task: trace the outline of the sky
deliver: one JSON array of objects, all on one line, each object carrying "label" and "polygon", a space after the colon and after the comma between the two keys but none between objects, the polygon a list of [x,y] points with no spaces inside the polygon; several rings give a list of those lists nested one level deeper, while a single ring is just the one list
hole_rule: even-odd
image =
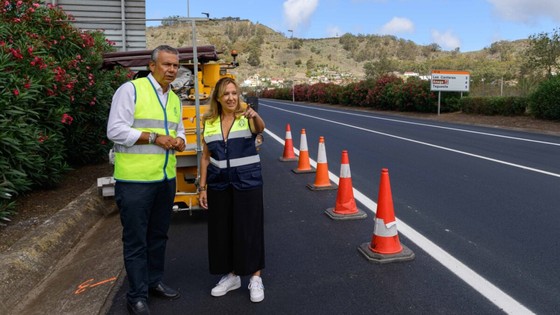
[{"label": "sky", "polygon": [[[543,33],[551,34],[560,27],[560,0],[240,0],[236,1],[226,0],[146,0],[146,19],[160,19],[172,16],[200,18],[206,17],[203,12],[209,13],[210,18],[237,17],[265,25],[289,37],[312,39],[336,37],[349,33],[356,35],[392,35],[398,38],[412,41],[418,45],[438,44],[443,50],[449,51],[458,48],[462,52],[477,51],[489,47],[492,43],[503,40],[512,41]],[[148,21],[147,26],[158,26],[160,21]]]}]

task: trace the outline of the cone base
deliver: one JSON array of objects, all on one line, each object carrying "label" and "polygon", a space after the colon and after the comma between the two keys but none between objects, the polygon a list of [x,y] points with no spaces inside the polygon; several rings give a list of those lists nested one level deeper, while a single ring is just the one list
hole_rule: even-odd
[{"label": "cone base", "polygon": [[348,214],[340,214],[335,212],[333,208],[329,208],[325,210],[325,214],[334,220],[354,220],[367,218],[367,213],[358,208],[356,213]]},{"label": "cone base", "polygon": [[284,162],[289,161],[298,161],[298,158],[296,157],[291,158],[279,157],[279,160]]},{"label": "cone base", "polygon": [[394,254],[381,254],[373,252],[369,247],[370,243],[367,242],[362,244],[358,247],[358,251],[362,253],[366,259],[371,262],[376,263],[382,264],[395,262],[408,261],[415,259],[415,254],[407,247],[401,243],[402,248],[403,248],[401,252]]},{"label": "cone base", "polygon": [[308,188],[313,191],[324,190],[332,190],[337,189],[337,185],[332,184],[323,186],[318,186],[314,184],[307,184],[307,188]]},{"label": "cone base", "polygon": [[293,172],[297,174],[311,173],[315,173],[316,171],[316,170],[312,168],[310,169],[302,169],[304,170],[296,169],[292,169],[292,173]]}]

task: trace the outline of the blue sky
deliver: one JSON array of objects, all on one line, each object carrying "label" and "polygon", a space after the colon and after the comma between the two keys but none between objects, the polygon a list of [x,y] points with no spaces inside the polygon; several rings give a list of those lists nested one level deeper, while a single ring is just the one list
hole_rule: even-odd
[{"label": "blue sky", "polygon": [[[511,40],[525,39],[532,35],[545,32],[551,34],[560,26],[560,0],[242,0],[234,1],[214,0],[210,1],[194,0],[146,0],[146,19],[158,19],[171,16],[192,17],[205,17],[202,12],[210,13],[210,18],[237,17],[265,25],[288,36],[292,35],[298,38],[323,38],[340,36],[347,33],[364,35],[368,34],[383,35],[387,34],[412,41],[419,45],[427,45],[436,42],[443,50],[453,50],[458,47],[461,52],[480,50],[499,40]],[[157,26],[160,22],[147,22],[148,26]]]}]

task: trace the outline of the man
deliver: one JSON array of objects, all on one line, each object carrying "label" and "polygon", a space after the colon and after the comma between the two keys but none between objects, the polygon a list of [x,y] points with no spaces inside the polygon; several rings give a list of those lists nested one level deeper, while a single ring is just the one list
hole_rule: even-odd
[{"label": "man", "polygon": [[123,84],[114,94],[108,121],[107,137],[114,142],[115,160],[114,177],[116,181],[115,188],[115,199],[120,212],[123,229],[123,256],[129,284],[127,295],[127,308],[131,314],[151,314],[147,303],[148,295],[170,299],[178,299],[181,293],[162,283],[167,235],[176,189],[176,159],[174,151],[184,151],[186,142],[182,117],[181,102],[179,98],[170,88],[170,83],[175,80],[179,66],[178,50],[164,44],[153,50],[149,64],[150,74],[146,77],[137,79]]}]

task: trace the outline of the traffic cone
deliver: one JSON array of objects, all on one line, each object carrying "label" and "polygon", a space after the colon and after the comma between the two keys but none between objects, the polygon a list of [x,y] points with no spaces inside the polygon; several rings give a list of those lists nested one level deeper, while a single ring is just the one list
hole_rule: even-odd
[{"label": "traffic cone", "polygon": [[286,124],[285,142],[284,147],[283,156],[278,159],[281,161],[295,161],[298,159],[297,158],[294,153],[293,146],[292,136],[291,133],[290,124]]},{"label": "traffic cone", "polygon": [[298,164],[297,168],[292,170],[293,172],[297,174],[302,173],[311,173],[315,172],[315,168],[314,170],[310,165],[308,148],[307,143],[306,133],[305,128],[301,130],[300,144]]},{"label": "traffic cone", "polygon": [[380,263],[389,263],[391,262],[413,260],[415,256],[413,252],[405,246],[401,244],[399,240],[391,192],[388,169],[384,168],[382,170],[378,198],[378,202],[375,220],[373,235],[370,243],[364,243],[357,249],[370,261]]},{"label": "traffic cone", "polygon": [[348,153],[345,149],[342,152],[340,173],[337,196],[335,207],[326,209],[325,213],[332,219],[338,220],[359,219],[367,218],[367,214],[363,211],[357,208],[353,192],[351,176]]},{"label": "traffic cone", "polygon": [[315,180],[313,184],[308,184],[307,187],[312,190],[329,190],[336,189],[336,185],[332,184],[329,179],[328,170],[328,166],[326,152],[325,148],[324,137],[321,136],[319,139],[318,154],[317,162],[316,175]]}]

